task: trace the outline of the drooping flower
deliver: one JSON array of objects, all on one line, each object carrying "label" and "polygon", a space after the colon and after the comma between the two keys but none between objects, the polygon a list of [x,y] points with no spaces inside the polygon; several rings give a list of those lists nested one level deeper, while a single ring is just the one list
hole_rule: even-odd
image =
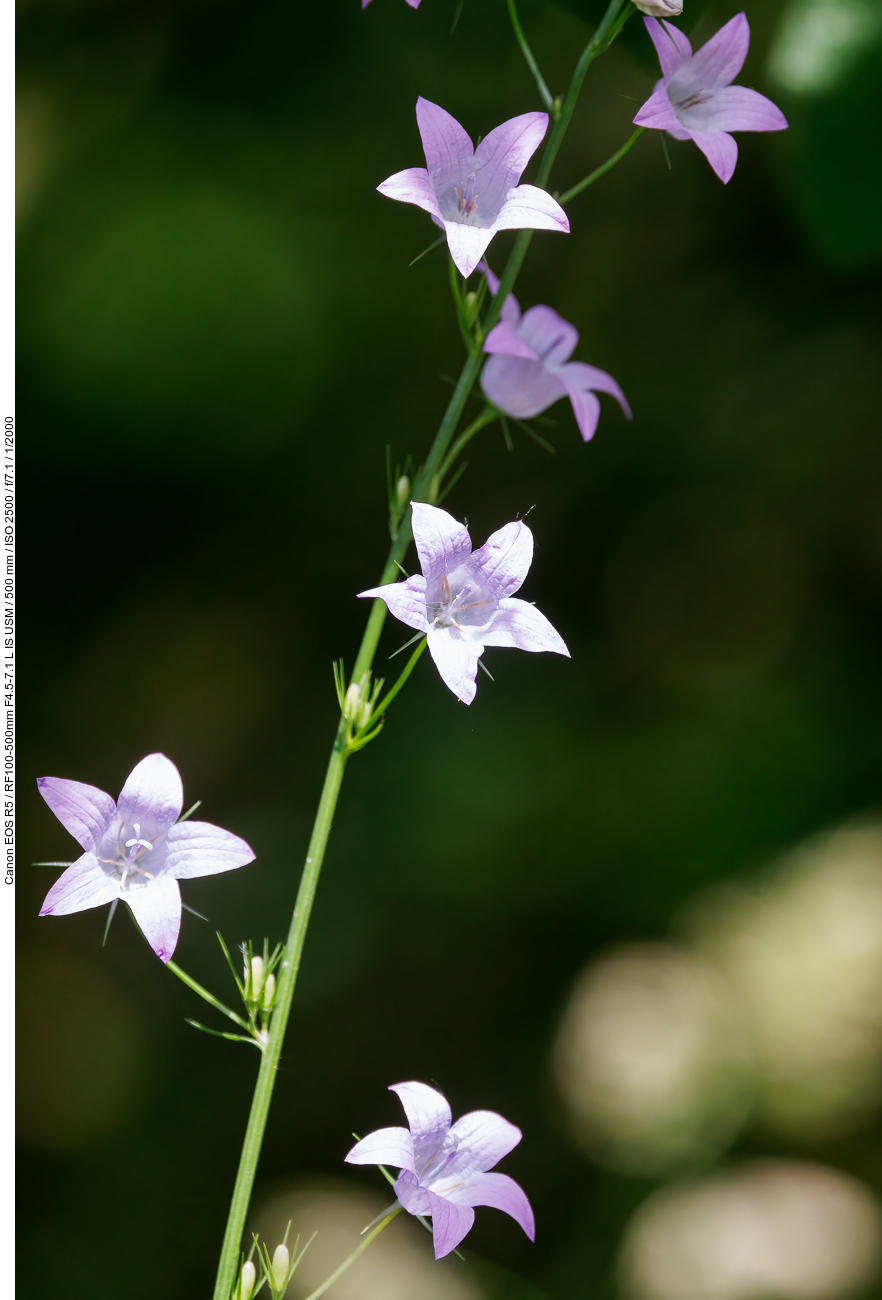
[{"label": "drooping flower", "polygon": [[569,232],[569,222],[561,206],[541,188],[519,184],[520,176],[547,131],[548,115],[540,112],[527,113],[507,121],[490,132],[475,149],[463,127],[442,108],[420,97],[415,108],[428,169],[410,168],[393,175],[377,187],[379,192],[393,199],[414,204],[428,212],[436,224],[445,230],[451,257],[464,277],[472,273],[497,230],[526,228]]},{"label": "drooping flower", "polygon": [[503,1210],[519,1224],[531,1241],[535,1239],[534,1214],[523,1189],[507,1175],[489,1171],[521,1141],[522,1131],[502,1117],[491,1111],[473,1111],[452,1123],[452,1112],[444,1096],[424,1083],[413,1081],[390,1086],[403,1104],[409,1128],[393,1127],[378,1130],[358,1142],[344,1158],[348,1163],[389,1165],[402,1170],[393,1187],[399,1203],[409,1214],[431,1216],[436,1260],[452,1252],[474,1225],[474,1206],[485,1205]]},{"label": "drooping flower", "polygon": [[751,89],[731,84],[740,71],[748,52],[750,33],[746,15],[742,12],[728,22],[694,54],[688,38],[672,24],[647,17],[644,21],[658,55],[663,75],[657,83],[653,93],[634,118],[634,123],[647,128],[665,130],[677,140],[692,139],[706,156],[713,169],[725,184],[731,179],[737,161],[738,147],[730,131],[772,131],[786,129],[788,124],[782,112],[766,97]]},{"label": "drooping flower", "polygon": [[641,13],[658,18],[664,18],[675,17],[681,14],[683,9],[683,0],[633,0],[634,5]]},{"label": "drooping flower", "polygon": [[[533,306],[522,315],[516,297],[509,293],[503,306],[499,322],[487,335],[483,350],[490,355],[482,371],[481,386],[488,399],[503,412],[517,419],[527,419],[539,414],[563,397],[569,397],[583,439],[587,442],[594,435],[600,414],[600,403],[595,392],[606,392],[615,397],[628,419],[632,418],[630,408],[620,387],[609,373],[585,363],[567,361],[578,343],[578,331],[550,307],[542,305]],[[499,282],[490,270],[484,267],[492,294],[498,291]]]},{"label": "drooping flower", "polygon": [[109,795],[92,786],[68,779],[48,777],[38,778],[39,791],[55,815],[80,844],[85,852],[64,872],[47,895],[39,915],[65,915],[121,900],[127,903],[148,942],[163,962],[170,960],[178,938],[182,906],[178,880],[229,871],[253,861],[255,854],[243,839],[209,823],[191,820],[178,822],[183,802],[182,782],[176,766],[160,752],[143,758],[128,776],[117,804]]},{"label": "drooping flower", "polygon": [[427,636],[428,648],[443,681],[463,703],[470,704],[475,696],[478,661],[486,647],[512,647],[533,652],[550,651],[570,657],[565,643],[547,619],[531,604],[512,596],[522,586],[532,561],[533,541],[531,530],[521,521],[512,522],[491,535],[483,547],[473,553],[468,530],[444,510],[427,504],[413,502],[412,530],[423,574],[358,593],[360,597],[379,597],[397,619]]}]

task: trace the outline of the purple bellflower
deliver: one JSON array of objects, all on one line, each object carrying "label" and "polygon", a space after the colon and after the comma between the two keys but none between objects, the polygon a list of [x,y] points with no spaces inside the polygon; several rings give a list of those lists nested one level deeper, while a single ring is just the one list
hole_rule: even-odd
[{"label": "purple bellflower", "polygon": [[178,880],[229,871],[253,861],[255,856],[246,841],[209,823],[189,820],[178,823],[183,801],[182,779],[175,765],[161,753],[153,753],[139,762],[126,780],[117,804],[109,795],[89,785],[63,778],[43,777],[38,779],[39,792],[56,816],[80,844],[85,852],[64,872],[47,895],[39,915],[64,915],[122,900],[127,903],[148,942],[163,962],[170,960],[178,939],[182,905]]},{"label": "purple bellflower", "polygon": [[512,522],[491,535],[483,547],[473,553],[468,530],[445,511],[427,504],[412,502],[412,530],[423,574],[358,593],[360,597],[379,597],[397,619],[427,636],[428,648],[443,681],[463,703],[470,704],[475,696],[478,661],[486,646],[519,648],[531,652],[550,651],[569,657],[569,651],[554,627],[532,604],[512,597],[524,582],[532,560],[533,540],[531,531],[522,521]]},{"label": "purple bellflower", "polygon": [[[419,7],[421,0],[406,0],[406,3],[411,7],[415,9]],[[361,6],[364,10],[371,2],[371,0],[361,0]]]},{"label": "purple bellflower", "polygon": [[474,1206],[483,1205],[501,1209],[515,1219],[532,1242],[535,1238],[534,1214],[523,1188],[506,1175],[489,1171],[521,1141],[522,1131],[499,1115],[489,1111],[471,1111],[452,1124],[452,1112],[444,1096],[424,1083],[413,1081],[390,1086],[404,1107],[410,1129],[396,1126],[378,1130],[358,1142],[344,1159],[351,1164],[386,1164],[402,1170],[393,1187],[399,1202],[409,1214],[431,1216],[436,1260],[452,1252],[474,1225]]},{"label": "purple bellflower", "polygon": [[475,149],[463,127],[442,108],[420,97],[415,108],[428,169],[410,168],[393,175],[377,187],[379,192],[393,199],[414,204],[428,212],[435,223],[445,231],[451,257],[463,276],[471,275],[497,230],[526,228],[569,232],[569,222],[561,206],[541,188],[519,184],[520,176],[547,131],[548,115],[540,112],[527,113],[507,121],[490,132]]},{"label": "purple bellflower", "polygon": [[688,38],[670,23],[647,17],[644,21],[658,55],[663,75],[657,83],[653,93],[634,118],[634,123],[646,128],[664,130],[678,140],[692,139],[705,155],[713,169],[725,184],[730,180],[737,162],[738,146],[729,131],[773,131],[786,129],[788,124],[782,112],[768,99],[752,89],[731,84],[740,71],[748,52],[750,33],[746,15],[742,12],[729,21],[694,55]]},{"label": "purple bellflower", "polygon": [[[550,307],[542,305],[533,306],[522,315],[516,297],[509,293],[502,308],[500,322],[488,333],[483,350],[491,354],[482,371],[481,385],[486,397],[499,409],[516,419],[528,419],[542,412],[562,397],[569,397],[583,439],[587,442],[595,433],[600,413],[600,403],[595,391],[608,393],[615,397],[628,419],[632,418],[630,408],[620,387],[608,373],[585,363],[567,361],[578,343],[578,331]],[[486,266],[485,271],[491,292],[495,295],[500,284]]]},{"label": "purple bellflower", "polygon": [[682,13],[683,5],[683,0],[633,0],[634,5],[641,13],[655,17],[669,18],[678,16]]}]

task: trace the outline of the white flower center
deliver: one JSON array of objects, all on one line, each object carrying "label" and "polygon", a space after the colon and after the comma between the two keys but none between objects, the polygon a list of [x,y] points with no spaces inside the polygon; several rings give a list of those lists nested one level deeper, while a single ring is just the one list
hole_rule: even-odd
[{"label": "white flower center", "polygon": [[[454,628],[468,640],[476,627],[484,627],[488,621],[489,608],[497,603],[494,597],[483,592],[479,584],[467,579],[455,595],[446,572],[441,579],[439,598],[437,602],[428,604],[427,612],[433,626],[441,628]],[[483,613],[471,613],[479,610]]]},{"label": "white flower center", "polygon": [[112,858],[98,856],[98,861],[113,868],[120,879],[120,888],[125,890],[128,881],[141,877],[141,884],[154,879],[154,874],[139,864],[139,860],[154,849],[154,842],[141,836],[141,823],[133,823],[131,829],[135,833],[123,844],[121,839],[126,826],[121,821],[116,840],[117,856]]}]

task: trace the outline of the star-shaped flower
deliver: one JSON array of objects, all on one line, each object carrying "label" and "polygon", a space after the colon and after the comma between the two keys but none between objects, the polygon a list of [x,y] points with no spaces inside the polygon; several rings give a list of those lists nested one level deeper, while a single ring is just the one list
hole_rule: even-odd
[{"label": "star-shaped flower", "polygon": [[446,232],[451,257],[463,276],[471,275],[497,230],[525,228],[569,232],[569,222],[562,208],[548,193],[532,185],[518,185],[521,174],[547,131],[548,115],[540,112],[527,113],[507,121],[489,133],[475,149],[462,126],[442,108],[420,97],[417,102],[416,115],[428,168],[409,168],[392,176],[377,187],[380,193],[397,200],[414,204],[428,212],[436,224]]},{"label": "star-shaped flower", "polygon": [[731,84],[740,71],[748,51],[750,35],[747,19],[743,11],[729,21],[694,55],[688,38],[669,22],[649,18],[643,19],[658,55],[663,75],[650,98],[634,118],[634,123],[647,128],[665,130],[678,140],[692,139],[706,156],[713,169],[725,184],[734,172],[738,154],[737,144],[729,133],[736,130],[771,131],[786,129],[788,124],[782,112],[768,99],[754,90]]},{"label": "star-shaped flower", "polygon": [[523,1189],[507,1175],[489,1171],[521,1141],[522,1132],[494,1111],[471,1111],[452,1124],[452,1112],[444,1096],[424,1083],[413,1081],[390,1086],[403,1104],[410,1129],[395,1127],[378,1130],[358,1142],[344,1159],[351,1164],[386,1164],[402,1170],[393,1187],[400,1204],[410,1214],[431,1216],[436,1260],[452,1252],[474,1225],[474,1206],[483,1205],[499,1208],[514,1218],[532,1242],[536,1238],[533,1211]]},{"label": "star-shaped flower", "polygon": [[[483,351],[491,354],[482,371],[481,386],[488,399],[503,412],[517,419],[527,419],[539,414],[561,398],[569,397],[583,439],[587,442],[594,435],[600,414],[600,403],[595,392],[606,392],[615,397],[628,419],[632,419],[630,408],[619,385],[607,372],[584,363],[567,361],[578,342],[578,331],[550,307],[542,305],[533,306],[522,315],[516,298],[510,293],[502,308],[500,321],[487,335]],[[484,267],[492,294],[498,291],[497,278]]]},{"label": "star-shaped flower", "polygon": [[183,802],[182,782],[176,766],[161,753],[150,754],[138,763],[127,779],[117,803],[109,795],[89,785],[63,778],[39,777],[38,789],[56,816],[80,844],[85,852],[65,871],[46,896],[40,915],[65,915],[122,899],[129,907],[146,938],[163,963],[171,958],[178,938],[182,906],[178,880],[233,870],[252,861],[255,856],[246,841],[209,823],[190,820],[178,822]]},{"label": "star-shaped flower", "polygon": [[444,682],[463,703],[470,704],[475,697],[478,660],[487,646],[520,648],[531,652],[550,651],[570,657],[565,644],[550,622],[530,603],[511,597],[522,586],[533,557],[533,534],[522,521],[512,522],[491,535],[483,547],[473,553],[468,530],[448,513],[431,505],[413,502],[412,529],[423,575],[365,591],[359,597],[381,597],[394,617],[427,636],[428,648]]}]

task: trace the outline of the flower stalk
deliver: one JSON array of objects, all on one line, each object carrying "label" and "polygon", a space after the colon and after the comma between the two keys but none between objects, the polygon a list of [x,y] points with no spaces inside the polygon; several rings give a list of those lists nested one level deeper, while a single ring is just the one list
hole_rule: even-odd
[{"label": "flower stalk", "polygon": [[[228,1300],[236,1280],[240,1243],[248,1210],[312,908],[348,758],[347,720],[341,716],[326,772],[284,952],[278,971],[273,1013],[255,1087],[222,1246],[213,1300]],[[480,350],[469,352],[429,452],[412,485],[412,501],[431,500],[430,488],[440,486],[440,473],[446,457],[468,399],[480,373],[484,358]],[[581,55],[544,150],[535,184],[545,186],[578,100],[589,66],[614,40],[614,26],[628,0],[611,0],[598,28]],[[484,337],[498,321],[503,306],[516,281],[532,238],[532,230],[524,229],[519,232],[483,324]],[[374,599],[350,680],[357,684],[372,667],[386,615],[385,602]],[[411,540],[410,510],[405,511],[395,536],[379,581],[381,586],[395,581]],[[345,1264],[307,1300],[317,1300],[400,1211],[398,1207],[369,1234]]]}]

